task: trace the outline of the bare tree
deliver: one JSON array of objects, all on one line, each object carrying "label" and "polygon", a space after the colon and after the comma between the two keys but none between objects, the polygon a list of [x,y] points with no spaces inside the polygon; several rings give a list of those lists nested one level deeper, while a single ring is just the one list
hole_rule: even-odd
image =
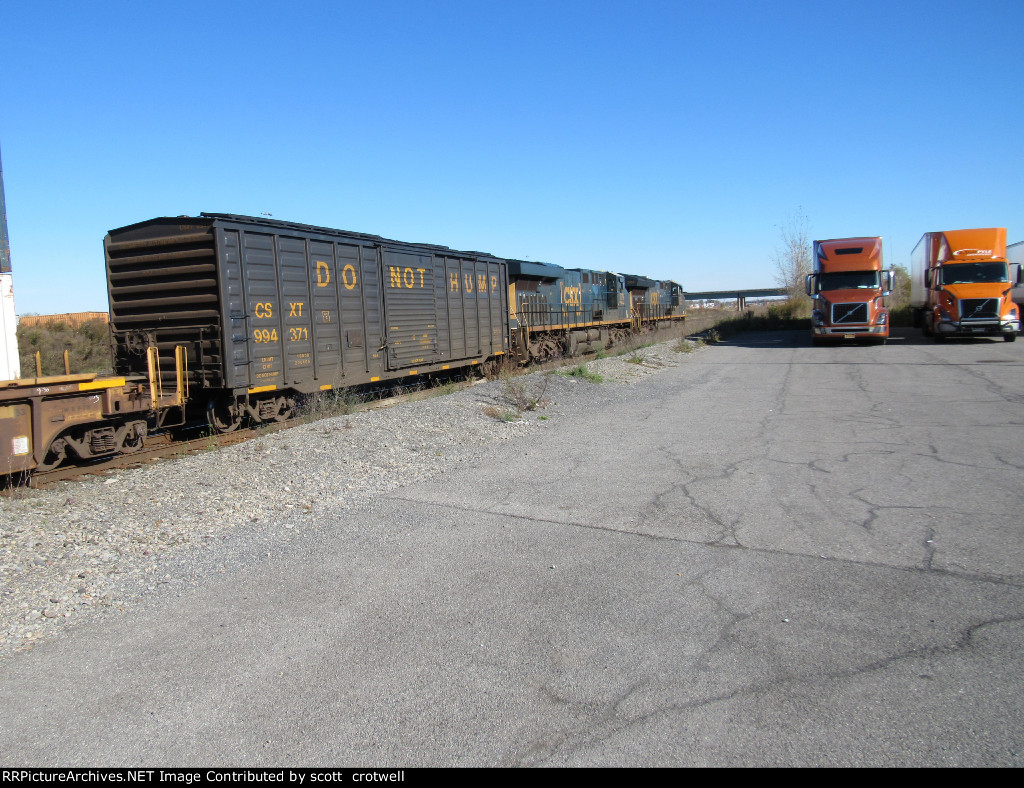
[{"label": "bare tree", "polygon": [[812,250],[808,219],[801,209],[791,215],[780,228],[780,244],[773,253],[772,260],[776,268],[776,279],[779,286],[787,289],[790,300],[799,301],[805,298],[805,278],[812,270]]},{"label": "bare tree", "polygon": [[910,295],[911,279],[908,269],[902,265],[893,265],[894,279],[892,286],[892,294],[888,302],[889,309],[899,309],[908,305],[910,300]]}]

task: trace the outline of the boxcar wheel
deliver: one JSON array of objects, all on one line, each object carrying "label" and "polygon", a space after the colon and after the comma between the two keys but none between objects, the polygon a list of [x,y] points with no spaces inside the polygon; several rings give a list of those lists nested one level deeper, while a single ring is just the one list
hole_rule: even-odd
[{"label": "boxcar wheel", "polygon": [[282,422],[286,421],[292,417],[294,413],[296,404],[294,398],[281,397],[278,401],[279,408],[273,420],[277,422]]},{"label": "boxcar wheel", "polygon": [[241,416],[238,408],[232,405],[219,407],[212,401],[208,403],[207,415],[209,424],[213,429],[219,433],[228,433],[237,429],[241,423]]}]

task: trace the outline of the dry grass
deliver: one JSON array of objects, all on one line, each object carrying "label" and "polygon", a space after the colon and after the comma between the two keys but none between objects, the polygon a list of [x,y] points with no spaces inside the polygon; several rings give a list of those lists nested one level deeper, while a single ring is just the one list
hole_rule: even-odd
[{"label": "dry grass", "polygon": [[481,408],[484,415],[504,423],[509,423],[519,420],[520,414],[513,410],[492,405],[488,405]]}]

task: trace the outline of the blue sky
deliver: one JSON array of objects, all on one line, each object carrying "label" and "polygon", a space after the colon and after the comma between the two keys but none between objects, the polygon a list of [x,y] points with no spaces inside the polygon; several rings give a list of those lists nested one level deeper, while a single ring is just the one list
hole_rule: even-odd
[{"label": "blue sky", "polygon": [[106,310],[102,241],[107,230],[158,216],[220,212],[259,215],[547,262],[675,279],[691,290],[776,285],[772,254],[780,244],[780,227],[802,212],[814,238],[884,235],[888,264],[905,263],[923,231],[1005,225],[1011,242],[1024,240],[1024,1],[692,2],[431,1],[317,2],[3,2],[0,15],[0,141],[18,313]]}]

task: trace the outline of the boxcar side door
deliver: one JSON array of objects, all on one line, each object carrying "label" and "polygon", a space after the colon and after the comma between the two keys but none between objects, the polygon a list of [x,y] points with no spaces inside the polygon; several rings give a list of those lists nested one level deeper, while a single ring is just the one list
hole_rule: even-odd
[{"label": "boxcar side door", "polygon": [[438,338],[434,280],[435,275],[433,255],[428,252],[383,248],[382,255],[387,369],[392,370],[404,369],[433,363],[438,357]]}]

